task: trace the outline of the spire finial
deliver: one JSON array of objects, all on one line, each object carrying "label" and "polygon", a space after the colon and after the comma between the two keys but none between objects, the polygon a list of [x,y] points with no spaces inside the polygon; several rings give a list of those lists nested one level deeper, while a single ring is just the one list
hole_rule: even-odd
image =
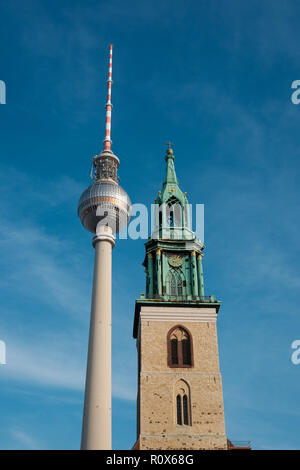
[{"label": "spire finial", "polygon": [[110,151],[111,149],[111,113],[112,107],[111,98],[112,76],[112,52],[113,46],[111,43],[110,48],[109,66],[108,87],[108,91],[106,107],[106,117],[105,134],[105,138],[103,142],[104,144],[104,150],[106,151]]},{"label": "spire finial", "polygon": [[173,143],[171,141],[167,141],[169,142],[166,142],[166,144],[168,147],[166,151],[166,159],[169,159],[167,158],[172,157],[174,160],[173,150],[172,145],[173,147]]}]

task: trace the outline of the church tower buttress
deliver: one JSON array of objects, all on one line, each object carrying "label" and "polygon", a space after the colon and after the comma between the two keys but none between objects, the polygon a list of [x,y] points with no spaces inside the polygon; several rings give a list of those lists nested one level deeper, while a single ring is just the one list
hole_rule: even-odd
[{"label": "church tower buttress", "polygon": [[136,301],[133,337],[137,340],[138,366],[137,435],[136,449],[227,449],[227,438],[225,432],[222,381],[220,372],[216,322],[220,304],[213,295],[205,296],[202,263],[204,245],[195,236],[192,230],[188,202],[186,196],[179,187],[175,171],[173,150],[169,147],[166,153],[166,174],[162,189],[155,201],[155,222],[152,237],[145,243],[146,253],[144,264],[146,271],[146,293],[141,295]]}]

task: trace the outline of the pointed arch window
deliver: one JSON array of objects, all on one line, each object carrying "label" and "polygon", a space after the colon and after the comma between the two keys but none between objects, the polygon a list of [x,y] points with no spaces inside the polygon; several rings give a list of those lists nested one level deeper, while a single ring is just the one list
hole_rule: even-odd
[{"label": "pointed arch window", "polygon": [[187,395],[184,395],[182,399],[183,403],[183,423],[186,425],[188,425],[188,400]]},{"label": "pointed arch window", "polygon": [[186,364],[191,365],[191,345],[189,336],[184,336],[181,342],[182,352],[182,360],[183,364]]},{"label": "pointed arch window", "polygon": [[191,335],[187,329],[181,326],[174,326],[169,332],[167,337],[168,351],[168,367],[187,368],[193,367],[193,362],[192,339]]},{"label": "pointed arch window", "polygon": [[167,201],[166,206],[166,212],[168,225],[171,227],[182,227],[183,225],[183,212],[182,207],[178,199],[174,196],[173,196]]},{"label": "pointed arch window", "polygon": [[173,273],[171,273],[170,278],[170,292],[171,296],[176,296],[176,281],[175,274]]},{"label": "pointed arch window", "polygon": [[178,342],[177,338],[172,338],[171,341],[171,360],[174,365],[178,364]]},{"label": "pointed arch window", "polygon": [[182,272],[182,271],[170,269],[168,273],[166,279],[167,291],[167,295],[169,295],[172,301],[176,298],[181,297],[185,294],[185,290],[184,286],[185,286],[184,276]]},{"label": "pointed arch window", "polygon": [[163,223],[162,216],[162,209],[160,205],[159,208],[159,228],[163,227],[162,226],[162,221]]},{"label": "pointed arch window", "polygon": [[182,424],[182,408],[181,397],[178,393],[176,400],[177,410],[177,424],[180,425]]},{"label": "pointed arch window", "polygon": [[182,426],[180,425],[191,426],[192,424],[191,413],[190,392],[190,388],[188,384],[185,380],[181,379],[175,384],[175,408],[176,424]]},{"label": "pointed arch window", "polygon": [[178,296],[182,296],[183,294],[183,283],[182,278],[179,274],[179,276],[177,276],[177,283],[176,281],[177,292]]},{"label": "pointed arch window", "polygon": [[172,207],[171,206],[168,212],[168,223],[170,227],[174,227],[174,212]]}]

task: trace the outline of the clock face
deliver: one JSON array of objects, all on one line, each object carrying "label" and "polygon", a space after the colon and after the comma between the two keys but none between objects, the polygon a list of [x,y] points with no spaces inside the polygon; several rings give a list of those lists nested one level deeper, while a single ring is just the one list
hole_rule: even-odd
[{"label": "clock face", "polygon": [[181,256],[179,255],[170,255],[168,259],[169,264],[173,267],[178,267],[182,265],[183,261]]}]

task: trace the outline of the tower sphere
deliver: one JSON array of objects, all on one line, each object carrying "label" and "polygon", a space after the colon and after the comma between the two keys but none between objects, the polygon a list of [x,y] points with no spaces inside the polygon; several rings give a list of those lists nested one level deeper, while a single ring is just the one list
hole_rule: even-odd
[{"label": "tower sphere", "polygon": [[115,235],[116,234],[126,227],[130,219],[131,213],[131,201],[125,190],[120,186],[114,182],[110,181],[103,181],[96,181],[83,192],[78,203],[78,215],[84,227],[89,231],[96,234],[96,227],[99,222],[110,227]]},{"label": "tower sphere", "polygon": [[111,98],[112,76],[112,45],[110,45],[110,53],[107,100],[106,104],[105,137],[103,142],[104,147],[101,153],[94,156],[92,165],[91,176],[95,182],[85,190],[81,196],[78,205],[78,215],[84,227],[89,231],[95,234],[98,224],[110,227],[114,235],[126,227],[130,219],[131,213],[131,202],[129,197],[123,188],[119,186],[118,170],[120,162],[118,157],[111,151],[111,117],[112,107]]}]

